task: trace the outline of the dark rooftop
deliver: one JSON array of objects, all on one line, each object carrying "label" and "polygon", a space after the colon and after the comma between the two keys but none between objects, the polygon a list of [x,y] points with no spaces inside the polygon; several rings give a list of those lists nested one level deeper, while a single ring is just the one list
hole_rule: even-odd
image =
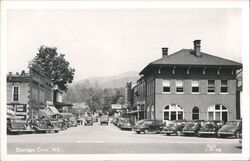
[{"label": "dark rooftop", "polygon": [[222,58],[208,54],[201,52],[200,51],[201,55],[196,57],[195,52],[193,49],[183,49],[181,50],[176,52],[170,55],[162,57],[162,58],[152,62],[145,67],[140,73],[141,74],[142,74],[146,71],[145,70],[152,66],[162,66],[166,65],[175,66],[222,66],[227,66],[234,67],[238,69],[242,68],[242,64],[237,62]]}]

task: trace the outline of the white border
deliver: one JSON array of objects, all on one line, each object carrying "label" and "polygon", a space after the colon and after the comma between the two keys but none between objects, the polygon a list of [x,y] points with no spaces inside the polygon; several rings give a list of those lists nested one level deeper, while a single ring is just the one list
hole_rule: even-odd
[{"label": "white border", "polygon": [[236,160],[249,160],[249,83],[249,3],[247,0],[235,1],[189,1],[184,1],[142,1],[70,1],[5,1],[1,1],[1,67],[1,87],[0,85],[1,93],[1,128],[6,130],[6,108],[2,108],[6,106],[6,66],[7,50],[6,43],[7,37],[6,32],[7,12],[8,9],[155,9],[178,8],[241,8],[243,12],[242,21],[244,24],[242,30],[243,30],[242,34],[243,42],[242,46],[243,58],[243,91],[244,112],[243,113],[243,149],[242,154],[211,154],[209,153],[195,154],[134,154],[136,155],[128,154],[124,155],[120,154],[81,155],[11,155],[7,155],[6,134],[1,131],[1,156],[2,160],[79,160],[130,160],[171,160]]}]

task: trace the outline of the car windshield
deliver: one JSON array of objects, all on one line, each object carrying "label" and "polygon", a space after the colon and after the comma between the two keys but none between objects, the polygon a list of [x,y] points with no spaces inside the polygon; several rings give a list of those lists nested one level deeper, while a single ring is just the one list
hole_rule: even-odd
[{"label": "car windshield", "polygon": [[230,125],[238,125],[239,122],[237,121],[229,121],[225,124]]},{"label": "car windshield", "polygon": [[145,122],[145,120],[141,120],[137,122],[136,125],[136,126],[140,126],[141,125]]}]

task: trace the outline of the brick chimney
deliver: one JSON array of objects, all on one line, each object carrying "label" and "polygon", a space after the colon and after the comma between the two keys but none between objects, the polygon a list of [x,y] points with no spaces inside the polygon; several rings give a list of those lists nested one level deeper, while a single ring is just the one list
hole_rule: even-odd
[{"label": "brick chimney", "polygon": [[163,49],[162,47],[162,57],[164,57],[168,56],[168,48],[164,47]]},{"label": "brick chimney", "polygon": [[201,47],[200,44],[201,44],[201,40],[195,40],[193,41],[194,45],[194,52],[195,56],[200,57],[201,56],[200,47]]}]

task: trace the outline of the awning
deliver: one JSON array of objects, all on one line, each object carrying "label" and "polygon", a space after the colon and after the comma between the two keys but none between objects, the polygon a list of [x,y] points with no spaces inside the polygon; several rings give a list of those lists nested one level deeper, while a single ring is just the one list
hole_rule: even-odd
[{"label": "awning", "polygon": [[144,110],[136,110],[127,112],[129,114],[141,112],[144,112]]},{"label": "awning", "polygon": [[41,116],[47,117],[49,117],[54,114],[49,110],[43,109],[39,109],[38,111],[39,117],[43,117]]},{"label": "awning", "polygon": [[48,107],[52,112],[52,114],[59,114],[58,110],[53,106],[48,106]]}]

